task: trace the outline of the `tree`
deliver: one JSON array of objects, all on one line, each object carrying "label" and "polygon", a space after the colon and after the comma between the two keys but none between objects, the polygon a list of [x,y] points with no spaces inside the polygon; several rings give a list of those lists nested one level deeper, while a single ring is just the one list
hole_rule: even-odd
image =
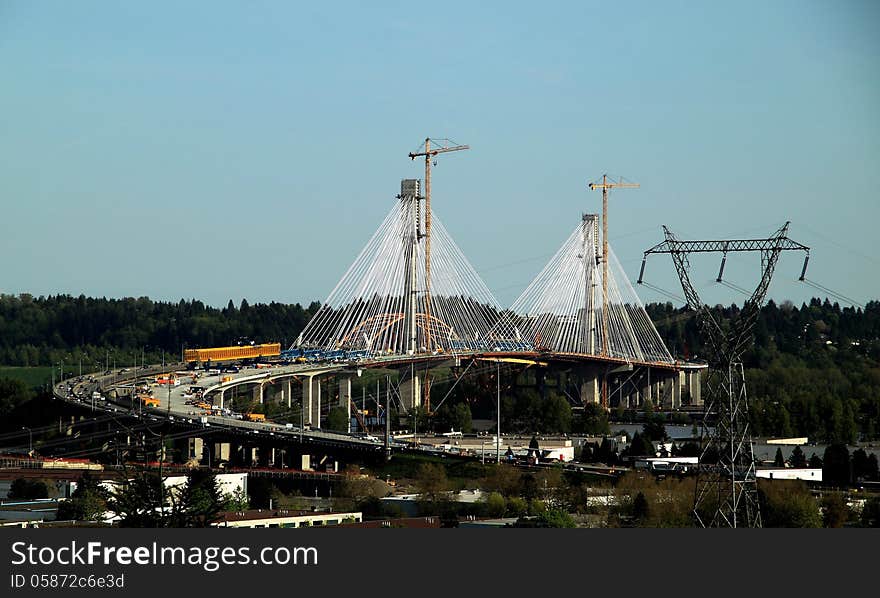
[{"label": "tree", "polygon": [[610,439],[604,436],[596,452],[595,457],[598,462],[609,464],[614,464],[618,462],[619,456]]},{"label": "tree", "polygon": [[460,431],[464,433],[470,433],[472,429],[472,416],[470,407],[467,402],[460,402],[453,405],[443,405],[438,413],[438,424],[446,431]]},{"label": "tree", "polygon": [[876,481],[880,481],[880,468],[878,468],[878,459],[876,454],[872,453],[868,458],[867,466],[866,471],[866,479]]},{"label": "tree", "polygon": [[107,507],[119,518],[120,527],[150,528],[163,527],[168,527],[172,520],[172,507],[170,494],[165,492],[163,479],[154,471],[147,469],[138,472],[131,478],[119,484],[111,494]]},{"label": "tree", "polygon": [[643,425],[642,435],[652,441],[665,441],[668,437],[662,416],[649,413],[647,415],[648,419]]},{"label": "tree", "polygon": [[596,403],[587,403],[584,407],[581,416],[581,428],[583,433],[596,436],[610,434],[610,426],[606,410]]},{"label": "tree", "polygon": [[[20,380],[3,377],[0,377],[0,417],[7,416],[17,407],[33,398],[33,392]],[[0,316],[0,321],[2,321],[2,316]]]},{"label": "tree", "polygon": [[540,527],[559,528],[575,528],[576,526],[575,522],[569,513],[561,509],[547,509],[538,516],[538,523]]},{"label": "tree", "polygon": [[774,466],[779,467],[785,467],[785,460],[782,452],[781,447],[777,447],[777,449],[774,460]]},{"label": "tree", "polygon": [[490,491],[498,492],[506,497],[517,495],[520,489],[521,481],[520,475],[516,469],[508,465],[502,464],[493,464],[487,476],[483,478],[480,487]]},{"label": "tree", "polygon": [[653,444],[646,438],[637,432],[636,432],[627,450],[630,456],[655,456]]},{"label": "tree", "polygon": [[509,516],[514,517],[523,517],[528,511],[528,505],[526,501],[518,496],[514,496],[507,499],[506,511]]},{"label": "tree", "polygon": [[809,462],[809,467],[815,469],[822,468],[823,464],[822,460],[819,456],[812,452]]},{"label": "tree", "polygon": [[224,499],[223,510],[227,511],[236,512],[247,511],[250,507],[250,503],[248,495],[242,488],[238,488],[233,493],[225,495]]},{"label": "tree", "polygon": [[507,506],[504,497],[500,494],[496,492],[493,492],[488,494],[484,500],[483,509],[486,515],[490,517],[500,517],[504,515]]},{"label": "tree", "polygon": [[424,463],[419,466],[416,477],[415,482],[416,487],[423,500],[427,500],[431,502],[436,502],[443,497],[448,489],[448,481],[445,469],[442,466],[431,463]]},{"label": "tree", "polygon": [[100,480],[86,470],[78,481],[77,486],[70,499],[60,502],[56,519],[60,520],[93,521],[101,520],[107,510],[107,505],[110,494],[108,490],[102,486]]},{"label": "tree", "polygon": [[13,499],[26,500],[49,498],[48,487],[44,481],[40,480],[33,480],[25,478],[16,478],[11,484],[7,494],[8,498]]},{"label": "tree", "polygon": [[792,452],[789,460],[791,467],[796,468],[804,468],[807,466],[807,462],[806,457],[803,451],[799,445],[796,445]]},{"label": "tree", "polygon": [[648,520],[650,513],[649,504],[643,492],[639,491],[633,500],[632,505],[632,516],[635,522],[639,525],[641,525]]},{"label": "tree", "polygon": [[195,468],[188,471],[186,482],[178,498],[175,527],[208,527],[219,520],[219,516],[224,507],[225,501],[222,497],[216,477],[211,470]]},{"label": "tree", "polygon": [[860,524],[865,527],[871,527],[875,528],[880,527],[880,498],[876,497],[867,500],[860,517]]},{"label": "tree", "polygon": [[877,458],[875,454],[868,455],[864,449],[860,448],[852,452],[852,469],[854,479],[869,481],[877,479],[878,474],[877,467]]},{"label": "tree", "polygon": [[348,432],[350,420],[346,409],[339,407],[335,407],[329,411],[325,425],[327,429],[342,432]]},{"label": "tree", "polygon": [[845,486],[851,483],[852,479],[852,469],[849,451],[844,443],[836,443],[828,446],[825,451],[823,459],[823,482],[830,484],[841,486]]},{"label": "tree", "polygon": [[826,494],[822,499],[821,504],[823,523],[824,527],[829,528],[840,528],[847,522],[850,516],[850,512],[845,500],[840,493],[835,492]]},{"label": "tree", "polygon": [[571,408],[568,402],[564,398],[555,395],[547,397],[544,403],[541,412],[542,416],[541,421],[541,431],[552,433],[568,433],[571,429]]},{"label": "tree", "polygon": [[804,483],[799,481],[779,480],[759,480],[758,491],[763,524],[766,527],[798,528],[803,527],[812,528],[821,527],[822,521],[818,503],[812,496]]}]

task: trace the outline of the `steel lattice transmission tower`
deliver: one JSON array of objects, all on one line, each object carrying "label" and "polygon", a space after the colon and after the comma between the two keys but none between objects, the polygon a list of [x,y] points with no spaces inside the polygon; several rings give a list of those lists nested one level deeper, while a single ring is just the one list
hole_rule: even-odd
[{"label": "steel lattice transmission tower", "polygon": [[[798,250],[806,253],[800,279],[804,279],[809,257],[809,248],[786,237],[790,222],[786,222],[775,234],[766,239],[717,240],[711,241],[680,241],[664,225],[665,241],[645,251],[638,282],[642,283],[647,256],[651,254],[671,254],[689,307],[697,313],[699,328],[707,348],[709,372],[706,384],[705,411],[701,428],[701,450],[694,504],[694,515],[698,524],[704,527],[762,527],[757,494],[754,457],[748,420],[748,400],[741,357],[752,341],[752,330],[756,322],[781,251]],[[716,281],[721,282],[728,252],[754,252],[761,253],[761,280],[736,319],[723,326],[702,301],[690,280],[690,264],[688,256],[693,253],[722,253],[722,264]]]}]

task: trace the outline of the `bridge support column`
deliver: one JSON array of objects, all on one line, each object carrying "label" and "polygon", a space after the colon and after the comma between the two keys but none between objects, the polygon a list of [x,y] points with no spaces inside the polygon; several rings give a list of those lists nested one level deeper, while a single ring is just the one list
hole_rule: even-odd
[{"label": "bridge support column", "polygon": [[680,394],[679,377],[677,372],[672,372],[663,379],[663,396],[665,405],[662,406],[674,409],[680,407]]},{"label": "bridge support column", "polygon": [[419,375],[415,375],[401,382],[399,387],[401,400],[405,411],[409,412],[416,407],[420,407],[422,403],[421,390],[421,381]]},{"label": "bridge support column", "polygon": [[597,377],[592,378],[582,382],[580,388],[580,398],[583,404],[587,404],[592,403],[597,404],[600,402],[599,398],[599,386]]},{"label": "bridge support column", "polygon": [[646,381],[644,385],[640,389],[639,395],[639,399],[634,407],[639,407],[643,405],[648,401],[653,401],[652,392],[652,387],[650,383]]},{"label": "bridge support column", "polygon": [[213,453],[211,456],[211,465],[216,466],[219,462],[224,461],[229,462],[232,454],[231,444],[227,442],[221,442],[219,443],[214,443],[212,447]]},{"label": "bridge support column", "polygon": [[700,370],[686,372],[686,390],[689,398],[688,403],[691,405],[702,405],[703,403],[701,392],[701,370]]},{"label": "bridge support column", "polygon": [[226,389],[221,389],[218,394],[219,398],[219,406],[221,410],[224,408],[225,390]]},{"label": "bridge support column", "polygon": [[187,448],[186,461],[188,462],[195,459],[200,463],[201,462],[204,450],[204,440],[199,437],[195,437],[187,439]]},{"label": "bridge support column", "polygon": [[347,429],[348,433],[351,433],[351,378],[347,377],[342,377],[339,381],[339,406],[346,411],[348,425]]},{"label": "bridge support column", "polygon": [[320,429],[321,391],[320,379],[314,376],[311,376],[303,380],[303,404],[305,412],[305,422],[315,428]]},{"label": "bridge support column", "polygon": [[683,372],[673,372],[673,379],[672,398],[673,408],[677,409],[681,407],[682,403],[682,391],[685,381],[685,376]]},{"label": "bridge support column", "polygon": [[285,382],[285,386],[283,391],[285,395],[287,402],[287,407],[289,411],[291,409],[292,393],[292,385],[291,380],[289,377]]}]

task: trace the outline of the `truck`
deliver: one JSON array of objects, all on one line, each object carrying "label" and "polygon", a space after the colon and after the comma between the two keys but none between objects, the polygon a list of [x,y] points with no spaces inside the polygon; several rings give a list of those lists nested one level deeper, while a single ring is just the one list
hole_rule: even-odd
[{"label": "truck", "polygon": [[152,407],[159,408],[161,404],[159,399],[149,396],[141,396],[140,399],[144,407]]},{"label": "truck", "polygon": [[256,422],[265,422],[265,415],[260,413],[247,413],[243,415],[247,421]]}]

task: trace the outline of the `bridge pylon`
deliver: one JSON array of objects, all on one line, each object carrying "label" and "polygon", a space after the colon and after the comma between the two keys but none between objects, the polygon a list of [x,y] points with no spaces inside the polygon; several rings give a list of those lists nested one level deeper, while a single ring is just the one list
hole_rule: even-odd
[{"label": "bridge pylon", "polygon": [[[673,359],[608,244],[602,243],[599,235],[598,216],[586,213],[561,247],[510,308],[493,333],[500,337],[531,345],[536,349],[556,353],[574,354],[645,363],[672,364]],[[607,247],[607,255],[602,256],[602,245]],[[604,271],[608,271],[607,280],[603,280]]]},{"label": "bridge pylon", "polygon": [[401,192],[383,222],[300,335],[295,346],[305,349],[318,349],[324,352],[360,352],[371,355],[406,355],[488,349],[489,334],[500,318],[501,307],[435,214],[431,216],[432,226],[431,288],[428,296],[425,259],[425,224],[428,213],[422,201],[420,180],[408,179],[401,182]]}]

